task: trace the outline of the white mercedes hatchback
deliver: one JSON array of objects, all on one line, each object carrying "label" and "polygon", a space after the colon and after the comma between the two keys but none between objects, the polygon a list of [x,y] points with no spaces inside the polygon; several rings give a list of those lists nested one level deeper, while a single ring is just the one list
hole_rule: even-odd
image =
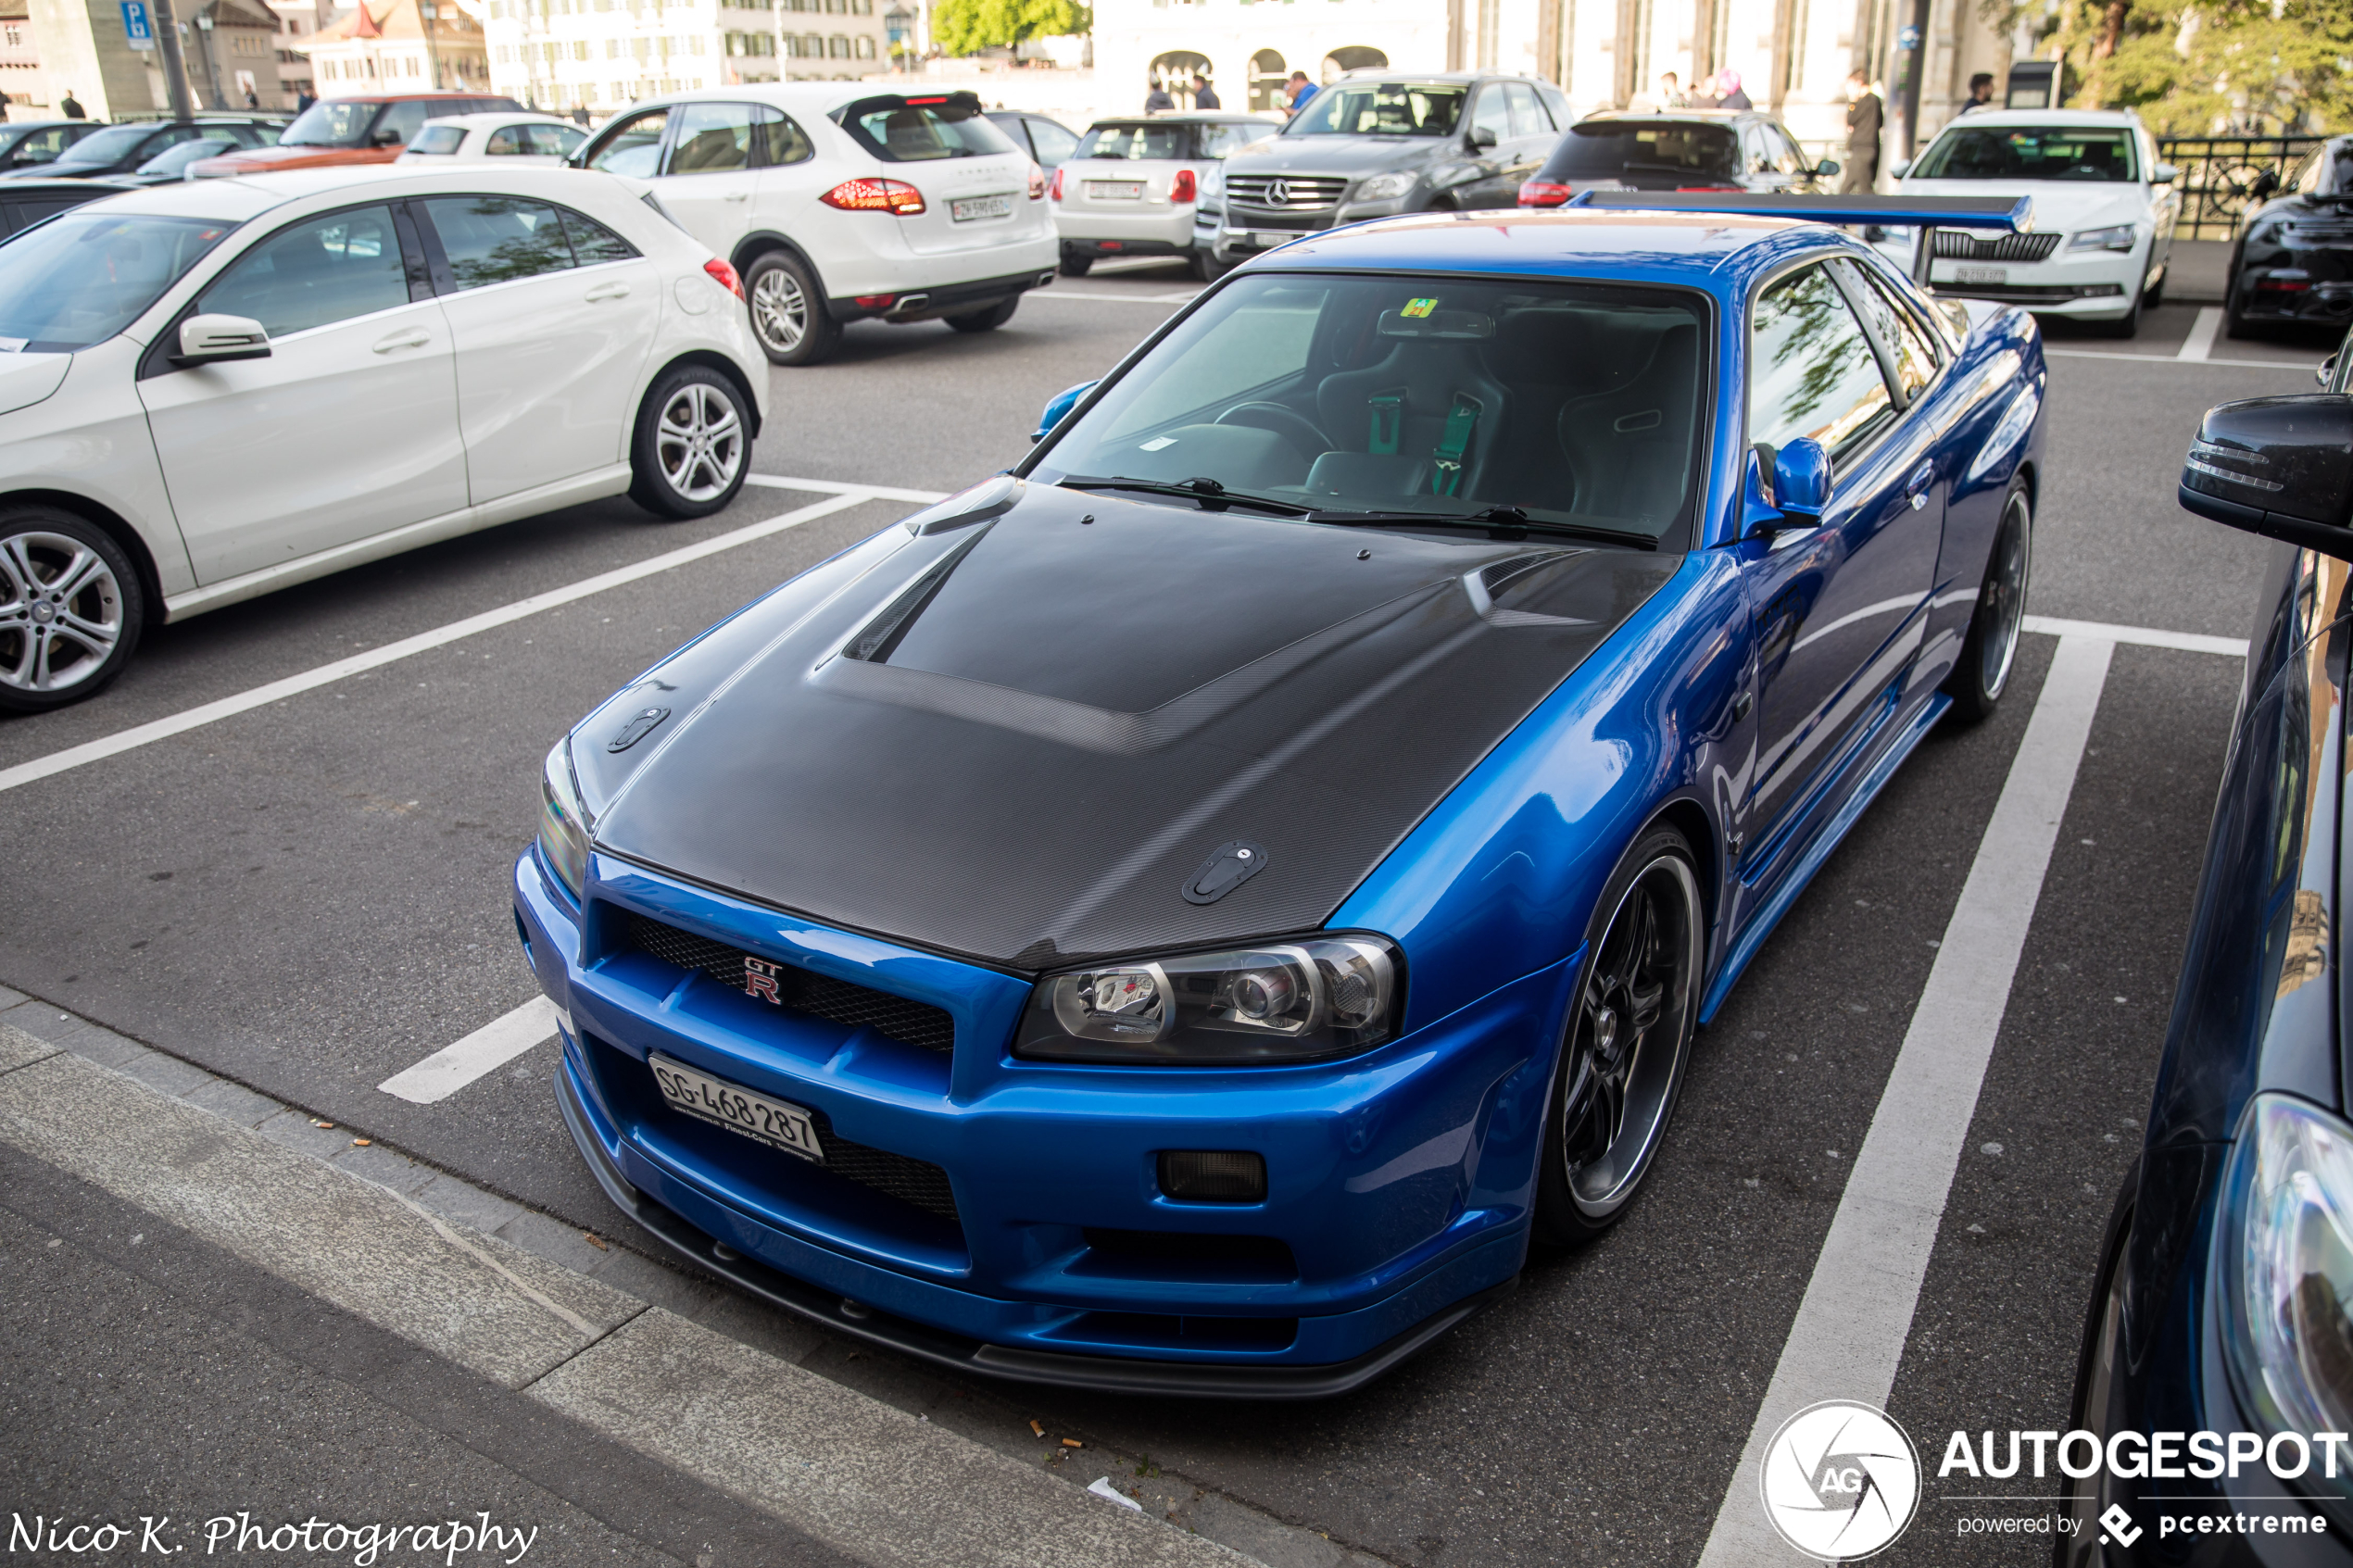
[{"label": "white mercedes hatchback", "polygon": [[844,324],[865,318],[901,322],[943,319],[959,332],[988,332],[1012,318],[1023,292],[1052,282],[1059,249],[1043,170],[985,116],[975,94],[879,92],[871,82],[809,82],[745,85],[675,94],[636,105],[610,120],[573,158],[580,167],[649,181],[664,209],[744,276],[753,332],[771,361],[786,365],[818,364],[837,349]]},{"label": "white mercedes hatchback", "polygon": [[336,168],[158,186],[77,207],[0,242],[0,709],[39,710],[87,696],[123,668],[147,622],[175,620],[452,535],[624,492],[658,516],[700,517],[726,506],[741,489],[766,402],[766,369],[743,321],[738,276],[619,181],[561,169],[506,169],[485,161],[460,169]]},{"label": "white mercedes hatchback", "polygon": [[446,164],[451,160],[499,159],[549,165],[562,165],[586,138],[586,132],[557,117],[527,111],[503,111],[442,117],[426,121],[394,161],[397,164]]}]

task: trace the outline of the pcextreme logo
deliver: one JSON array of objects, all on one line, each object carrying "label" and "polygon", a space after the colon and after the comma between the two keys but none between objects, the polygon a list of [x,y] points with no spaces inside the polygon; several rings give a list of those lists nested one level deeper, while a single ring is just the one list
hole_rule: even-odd
[{"label": "pcextreme logo", "polygon": [[1760,1472],[1761,1499],[1768,1521],[1793,1548],[1816,1560],[1849,1562],[1872,1556],[1895,1541],[1910,1523],[1919,1502],[1921,1467],[1917,1449],[1905,1431],[1881,1409],[1856,1401],[1828,1400],[1806,1407],[1783,1424],[1767,1446]]}]

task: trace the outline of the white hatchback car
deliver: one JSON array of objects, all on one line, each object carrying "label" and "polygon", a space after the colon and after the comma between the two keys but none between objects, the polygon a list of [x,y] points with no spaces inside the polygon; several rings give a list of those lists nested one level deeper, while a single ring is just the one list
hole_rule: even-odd
[{"label": "white hatchback car", "polygon": [[123,667],[148,621],[171,621],[475,529],[623,492],[662,517],[701,517],[728,504],[742,487],[766,401],[767,370],[743,321],[738,277],[619,182],[566,169],[512,169],[484,163],[457,168],[346,167],[156,186],[73,209],[0,243],[0,710],[42,710],[91,695]]},{"label": "white hatchback car", "polygon": [[427,120],[395,160],[396,164],[428,163],[490,158],[552,165],[563,163],[586,138],[586,132],[557,117],[529,112],[508,111],[460,115]]},{"label": "white hatchback car", "polygon": [[[1936,232],[1929,282],[1936,294],[2000,300],[2042,314],[2102,323],[2116,336],[2134,335],[2143,306],[2161,303],[2180,200],[2173,166],[2159,161],[2153,137],[2131,111],[2004,110],[1974,112],[1950,122],[1915,160],[1895,168],[1905,195],[2027,195],[2032,199],[2032,232],[1980,237],[1954,229]],[[1913,263],[1908,236],[1886,248],[1908,269]]]},{"label": "white hatchback car", "polygon": [[1205,182],[1228,154],[1281,130],[1281,121],[1239,113],[1203,112],[1096,121],[1067,160],[1057,167],[1049,189],[1060,241],[1060,270],[1067,276],[1084,276],[1098,258],[1147,256],[1183,257],[1201,278],[1210,275],[1204,258],[1195,247],[1195,212]]},{"label": "white hatchback car", "polygon": [[941,319],[961,332],[990,331],[1011,318],[1024,291],[1051,282],[1058,250],[1042,169],[984,115],[975,94],[878,93],[872,83],[812,82],[711,89],[648,101],[614,117],[573,158],[576,166],[649,181],[661,206],[690,233],[733,262],[745,280],[755,338],[775,364],[816,364],[833,354],[846,322],[869,317],[897,322]]}]

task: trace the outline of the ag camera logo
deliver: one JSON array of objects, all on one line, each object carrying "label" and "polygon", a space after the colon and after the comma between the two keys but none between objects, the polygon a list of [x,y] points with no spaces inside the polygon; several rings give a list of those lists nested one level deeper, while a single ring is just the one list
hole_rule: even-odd
[{"label": "ag camera logo", "polygon": [[1894,1543],[1912,1520],[1919,1499],[1921,1468],[1917,1449],[1905,1431],[1880,1409],[1855,1401],[1827,1400],[1809,1406],[1785,1421],[1768,1444],[1759,1474],[1762,1501],[1768,1521],[1787,1543],[1804,1554],[1825,1562],[1868,1558]]}]

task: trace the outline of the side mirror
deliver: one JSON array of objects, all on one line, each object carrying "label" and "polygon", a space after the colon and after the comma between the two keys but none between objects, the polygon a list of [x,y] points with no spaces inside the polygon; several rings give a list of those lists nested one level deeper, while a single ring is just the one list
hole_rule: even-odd
[{"label": "side mirror", "polygon": [[1075,406],[1099,383],[1093,380],[1066,389],[1049,400],[1041,413],[1038,426],[1031,437],[1033,444],[1044,438],[1067,416]]},{"label": "side mirror", "polygon": [[1777,449],[1765,442],[1754,445],[1747,459],[1743,522],[1743,537],[1752,537],[1818,525],[1831,493],[1831,464],[1826,449],[1812,438],[1800,437]]},{"label": "side mirror", "polygon": [[271,350],[263,326],[256,320],[223,314],[206,314],[188,318],[180,327],[179,352],[170,357],[174,364],[188,365],[271,358]]},{"label": "side mirror", "polygon": [[2281,188],[2282,182],[2279,174],[2275,169],[2266,169],[2259,174],[2249,188],[2248,194],[2251,199],[2258,201],[2265,200]]},{"label": "side mirror", "polygon": [[1482,149],[1491,148],[1497,144],[1498,138],[1493,131],[1485,127],[1474,127],[1468,134],[1468,144],[1475,149]]},{"label": "side mirror", "polygon": [[1816,176],[1820,177],[1833,176],[1842,172],[1842,166],[1837,160],[1824,159],[1818,164],[1813,171]]},{"label": "side mirror", "polygon": [[2157,185],[2172,184],[2179,178],[2179,169],[2171,163],[2158,162],[2151,167],[2150,182]]},{"label": "side mirror", "polygon": [[1906,176],[1911,167],[1911,160],[1899,160],[1890,166],[1890,173],[1893,178],[1901,179]]},{"label": "side mirror", "polygon": [[2221,405],[2208,410],[2187,454],[2177,493],[2179,504],[2195,514],[2251,533],[2353,561],[2353,529],[2347,526],[2348,506],[2353,506],[2353,399],[2340,394],[2312,394],[2260,398]]},{"label": "side mirror", "polygon": [[2332,352],[2315,370],[2315,383],[2320,388],[2326,390],[2335,372],[2341,350]]},{"label": "side mirror", "polygon": [[386,129],[374,132],[370,144],[374,147],[401,146],[405,144],[403,138],[396,130]]}]

